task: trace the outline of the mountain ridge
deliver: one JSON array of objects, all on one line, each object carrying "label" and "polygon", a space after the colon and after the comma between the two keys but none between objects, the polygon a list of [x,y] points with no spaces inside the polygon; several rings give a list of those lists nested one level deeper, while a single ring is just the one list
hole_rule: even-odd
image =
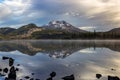
[{"label": "mountain ridge", "polygon": [[25,25],[22,26],[17,29],[8,27],[2,28],[0,28],[0,39],[97,39],[116,38],[114,39],[120,38],[120,28],[115,28],[105,32],[99,32],[93,31],[95,32],[90,32],[80,29],[65,21],[59,21],[55,20],[57,21],[51,21],[46,25],[44,25],[40,27],[33,23],[32,23]]}]

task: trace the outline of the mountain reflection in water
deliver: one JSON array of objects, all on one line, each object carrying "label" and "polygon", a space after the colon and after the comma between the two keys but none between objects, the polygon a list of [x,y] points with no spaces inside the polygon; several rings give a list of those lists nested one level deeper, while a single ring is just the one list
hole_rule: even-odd
[{"label": "mountain reflection in water", "polygon": [[[19,68],[19,70],[16,75],[18,75],[17,76],[16,80],[23,79],[23,80],[29,78],[27,79],[32,79],[32,78],[36,79],[47,80],[65,80],[66,77],[72,77],[69,75],[71,75],[75,76],[75,80],[83,80],[81,79],[88,80],[105,80],[111,78],[115,79],[115,77],[120,76],[120,68],[119,70],[120,64],[120,41],[110,40],[104,40],[106,41],[98,40],[92,41],[86,40],[87,41],[82,41],[76,40],[78,41],[70,40],[52,40],[54,41],[48,40],[28,40],[30,41],[25,40],[19,41],[21,40],[17,40],[13,41],[1,41],[0,44],[0,57],[3,58],[3,56],[6,56],[10,58],[15,60],[14,65],[15,66],[10,67],[7,65],[7,61],[0,60],[0,69],[10,69],[12,68],[17,66],[17,68]],[[6,79],[4,78],[9,76],[8,75],[2,76],[4,74],[1,74],[1,78],[0,79]],[[50,73],[54,73],[57,75],[53,77],[51,77]],[[85,53],[92,53],[90,54],[83,54]],[[20,64],[20,66],[19,66],[16,65]],[[73,76],[72,79],[70,80],[73,80]],[[34,75],[31,74],[33,73]]]}]

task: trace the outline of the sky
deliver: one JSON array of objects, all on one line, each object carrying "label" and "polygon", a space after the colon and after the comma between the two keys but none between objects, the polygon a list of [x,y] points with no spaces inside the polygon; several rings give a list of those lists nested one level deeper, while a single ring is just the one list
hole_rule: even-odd
[{"label": "sky", "polygon": [[98,31],[107,31],[113,28],[116,28],[120,26],[120,0],[0,0],[0,27],[12,27],[17,28],[21,26],[26,24],[33,23],[38,24],[36,25],[41,26],[47,24],[48,24],[48,22],[55,20],[63,20],[81,29],[87,30],[90,31],[95,29]]}]

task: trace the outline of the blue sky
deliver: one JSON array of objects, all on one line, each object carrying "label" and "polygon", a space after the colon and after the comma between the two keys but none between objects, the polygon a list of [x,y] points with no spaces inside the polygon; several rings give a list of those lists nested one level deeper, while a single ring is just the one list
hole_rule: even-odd
[{"label": "blue sky", "polygon": [[1,3],[3,0],[0,0]]},{"label": "blue sky", "polygon": [[37,24],[39,26],[47,24],[49,21],[56,20],[64,20],[79,28],[87,30],[94,30],[92,29],[101,30],[108,30],[120,26],[120,5],[120,0],[0,0],[0,27],[12,27],[17,28],[21,26],[26,24],[33,23]]}]

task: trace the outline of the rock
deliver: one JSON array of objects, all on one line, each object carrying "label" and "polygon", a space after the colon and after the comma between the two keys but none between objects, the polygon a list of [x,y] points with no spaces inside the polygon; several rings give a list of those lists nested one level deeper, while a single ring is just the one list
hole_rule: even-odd
[{"label": "rock", "polygon": [[31,75],[34,75],[34,73],[31,73]]},{"label": "rock", "polygon": [[10,73],[8,75],[8,79],[9,79],[12,80],[10,79],[16,80],[16,71],[14,66],[13,65],[10,69]]},{"label": "rock", "polygon": [[5,60],[10,58],[8,57],[3,56],[2,59]]},{"label": "rock", "polygon": [[120,78],[116,76],[108,76],[108,80],[120,80]]},{"label": "rock", "polygon": [[16,68],[16,71],[19,71],[19,68]]},{"label": "rock", "polygon": [[14,59],[10,58],[9,59],[9,66],[12,66],[14,63]]},{"label": "rock", "polygon": [[64,77],[61,79],[68,80],[75,80],[73,73],[72,75]]},{"label": "rock", "polygon": [[4,71],[2,72],[8,73],[8,68],[6,68],[2,70]]},{"label": "rock", "polygon": [[32,80],[34,80],[34,78],[29,79]]},{"label": "rock", "polygon": [[51,76],[50,78],[46,79],[49,80],[53,80]]},{"label": "rock", "polygon": [[112,68],[112,69],[110,70],[115,71],[117,70]]},{"label": "rock", "polygon": [[102,76],[101,74],[96,74],[96,78],[100,79]]},{"label": "rock", "polygon": [[0,69],[0,73],[2,70],[3,69]]},{"label": "rock", "polygon": [[31,78],[28,76],[23,77],[26,79],[27,79]]},{"label": "rock", "polygon": [[17,66],[20,66],[20,64],[17,64]]},{"label": "rock", "polygon": [[50,73],[51,78],[52,77],[55,77],[56,76],[56,72],[54,72]]}]

